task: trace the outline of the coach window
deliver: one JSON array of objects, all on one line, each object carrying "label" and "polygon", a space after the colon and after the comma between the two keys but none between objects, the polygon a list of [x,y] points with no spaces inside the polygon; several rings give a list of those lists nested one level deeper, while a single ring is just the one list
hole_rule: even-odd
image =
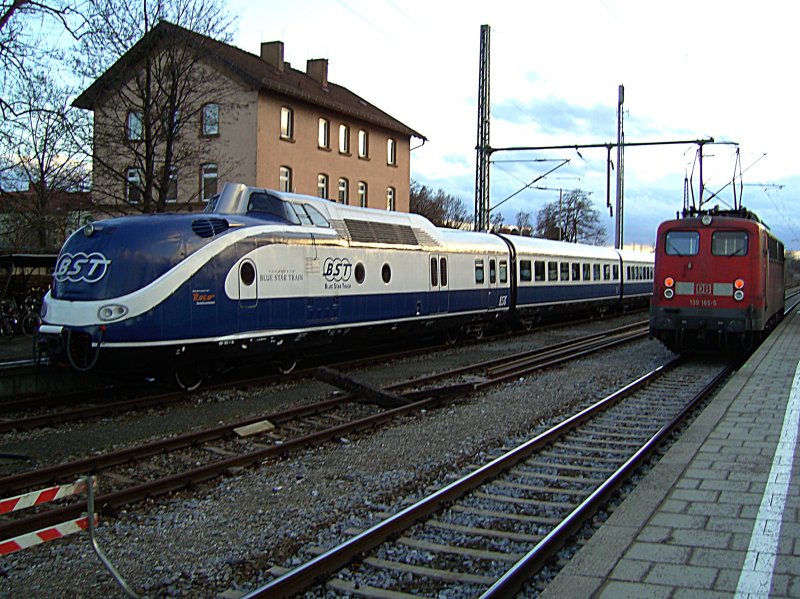
[{"label": "coach window", "polygon": [[574,281],[580,281],[580,264],[578,263],[572,263],[571,266],[571,279]]},{"label": "coach window", "polygon": [[475,259],[475,280],[476,284],[482,285],[484,282],[484,263],[482,259]]},{"label": "coach window", "polygon": [[496,260],[494,259],[490,259],[489,262],[489,273],[490,283],[493,284],[496,282]]},{"label": "coach window", "polygon": [[384,263],[382,267],[381,275],[384,283],[387,284],[391,281],[391,268],[388,263]]},{"label": "coach window", "polygon": [[746,231],[715,231],[712,236],[712,255],[719,256],[743,256],[747,254],[748,250],[748,236]]},{"label": "coach window", "polygon": [[601,268],[599,264],[593,264],[593,280],[601,280]]},{"label": "coach window", "polygon": [[545,281],[545,265],[544,261],[537,260],[534,264],[534,281]]},{"label": "coach window", "polygon": [[587,263],[583,263],[582,266],[582,277],[583,281],[591,281],[591,265]]},{"label": "coach window", "polygon": [[507,283],[508,279],[508,265],[506,260],[501,260],[499,265],[500,275],[500,284]]},{"label": "coach window", "polygon": [[567,262],[561,262],[559,266],[560,266],[560,281],[570,281],[570,264]]},{"label": "coach window", "polygon": [[682,256],[692,256],[697,254],[699,250],[699,233],[696,231],[668,231],[665,236],[665,252],[667,255]]},{"label": "coach window", "polygon": [[519,264],[520,264],[520,281],[532,281],[532,271],[531,267],[532,265],[530,260],[521,260]]},{"label": "coach window", "polygon": [[440,257],[440,281],[442,287],[446,287],[448,284],[447,263],[447,259],[444,257]]},{"label": "coach window", "polygon": [[603,279],[607,281],[607,280],[611,280],[611,272],[610,265],[608,264],[604,264],[603,267]]},{"label": "coach window", "polygon": [[554,261],[548,261],[547,265],[548,269],[548,278],[547,276],[548,281],[558,281],[558,262]]},{"label": "coach window", "polygon": [[438,278],[438,261],[436,257],[431,257],[430,262],[431,284],[432,287],[438,287],[439,283]]},{"label": "coach window", "polygon": [[619,266],[620,265],[614,264],[612,268],[613,276],[613,280],[617,281],[618,279],[619,281]]}]

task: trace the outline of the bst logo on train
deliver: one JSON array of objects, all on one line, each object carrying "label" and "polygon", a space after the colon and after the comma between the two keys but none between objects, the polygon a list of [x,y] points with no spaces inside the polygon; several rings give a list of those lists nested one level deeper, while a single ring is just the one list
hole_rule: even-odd
[{"label": "bst logo on train", "polygon": [[323,267],[323,275],[326,280],[333,282],[340,282],[347,281],[350,279],[352,271],[352,263],[346,258],[334,258],[328,257],[325,261]]},{"label": "bst logo on train", "polygon": [[83,281],[90,284],[95,283],[102,279],[105,275],[111,262],[102,253],[96,252],[88,254],[81,252],[73,254],[63,253],[56,266],[54,274],[56,280],[60,282],[68,281],[75,283]]}]

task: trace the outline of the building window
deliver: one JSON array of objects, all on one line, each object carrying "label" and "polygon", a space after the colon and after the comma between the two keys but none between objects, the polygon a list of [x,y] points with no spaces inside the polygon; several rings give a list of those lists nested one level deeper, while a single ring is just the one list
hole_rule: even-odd
[{"label": "building window", "polygon": [[341,203],[346,205],[349,204],[349,183],[348,179],[344,178],[340,178],[338,185],[338,201]]},{"label": "building window", "polygon": [[141,199],[140,177],[138,169],[133,168],[129,168],[126,173],[125,201],[131,204],[137,204]]},{"label": "building window", "polygon": [[318,147],[325,149],[330,149],[330,129],[329,120],[320,117],[318,128]]},{"label": "building window", "polygon": [[387,141],[387,165],[397,165],[396,158],[396,141],[390,137]]},{"label": "building window", "polygon": [[293,140],[294,136],[294,126],[293,109],[286,107],[281,107],[281,139]]},{"label": "building window", "polygon": [[339,152],[345,154],[350,154],[350,130],[349,126],[342,124],[339,128]]},{"label": "building window", "polygon": [[215,103],[204,104],[202,111],[202,136],[214,136],[219,134],[219,105]]},{"label": "building window", "polygon": [[359,145],[358,150],[358,154],[359,158],[368,158],[369,144],[368,136],[368,132],[364,130],[359,130],[358,141]]},{"label": "building window", "polygon": [[317,194],[319,198],[327,199],[329,195],[328,192],[329,189],[328,176],[325,174],[320,173],[318,176],[318,192]]},{"label": "building window", "polygon": [[130,141],[138,141],[142,140],[143,127],[142,112],[138,111],[131,111],[127,113],[126,130],[126,138]]},{"label": "building window", "polygon": [[165,202],[172,203],[177,202],[178,192],[177,167],[171,167],[169,171],[167,186],[165,197]]},{"label": "building window", "polygon": [[367,194],[368,190],[366,182],[362,181],[358,181],[358,191],[359,205],[362,207],[367,207]]},{"label": "building window", "polygon": [[171,111],[167,110],[164,111],[164,125],[165,131],[170,132],[173,137],[179,135],[180,125],[180,109],[176,109]]},{"label": "building window", "polygon": [[201,188],[202,200],[207,202],[209,199],[217,193],[218,171],[217,164],[213,163],[202,165],[201,170]]},{"label": "building window", "polygon": [[288,192],[292,192],[292,171],[289,167],[281,166],[279,173],[279,187],[280,191]]},{"label": "building window", "polygon": [[386,209],[390,211],[395,210],[395,196],[396,192],[394,187],[387,187],[387,198]]}]

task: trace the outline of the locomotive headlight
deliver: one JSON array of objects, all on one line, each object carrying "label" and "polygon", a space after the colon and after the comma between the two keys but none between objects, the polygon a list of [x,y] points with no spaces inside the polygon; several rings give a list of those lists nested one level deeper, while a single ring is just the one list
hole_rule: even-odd
[{"label": "locomotive headlight", "polygon": [[98,318],[101,320],[106,322],[116,320],[126,315],[129,309],[123,305],[113,304],[102,306],[98,311]]},{"label": "locomotive headlight", "polygon": [[735,289],[739,290],[743,289],[744,285],[744,280],[742,279],[736,279],[734,283],[734,285]]},{"label": "locomotive headlight", "polygon": [[733,296],[736,301],[742,301],[744,297],[744,293],[741,289],[737,289],[734,293]]},{"label": "locomotive headlight", "polygon": [[672,288],[674,285],[674,279],[671,277],[666,277],[664,281],[664,285],[668,288]]},{"label": "locomotive headlight", "polygon": [[705,214],[701,219],[702,224],[705,226],[709,226],[712,222],[712,220],[713,220],[711,215]]},{"label": "locomotive headlight", "polygon": [[670,288],[666,288],[664,291],[664,297],[667,299],[672,299],[674,295],[674,291]]}]

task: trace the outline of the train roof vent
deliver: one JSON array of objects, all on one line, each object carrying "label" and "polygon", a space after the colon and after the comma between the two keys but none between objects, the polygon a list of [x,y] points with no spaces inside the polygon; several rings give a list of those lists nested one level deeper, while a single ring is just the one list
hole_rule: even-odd
[{"label": "train roof vent", "polygon": [[356,242],[410,245],[418,246],[419,244],[413,230],[410,226],[350,219],[345,219],[345,223],[349,232],[351,239]]},{"label": "train roof vent", "polygon": [[212,217],[208,218],[201,218],[195,219],[192,223],[192,229],[199,237],[209,238],[219,234],[225,231],[229,228],[229,224],[226,219]]}]

